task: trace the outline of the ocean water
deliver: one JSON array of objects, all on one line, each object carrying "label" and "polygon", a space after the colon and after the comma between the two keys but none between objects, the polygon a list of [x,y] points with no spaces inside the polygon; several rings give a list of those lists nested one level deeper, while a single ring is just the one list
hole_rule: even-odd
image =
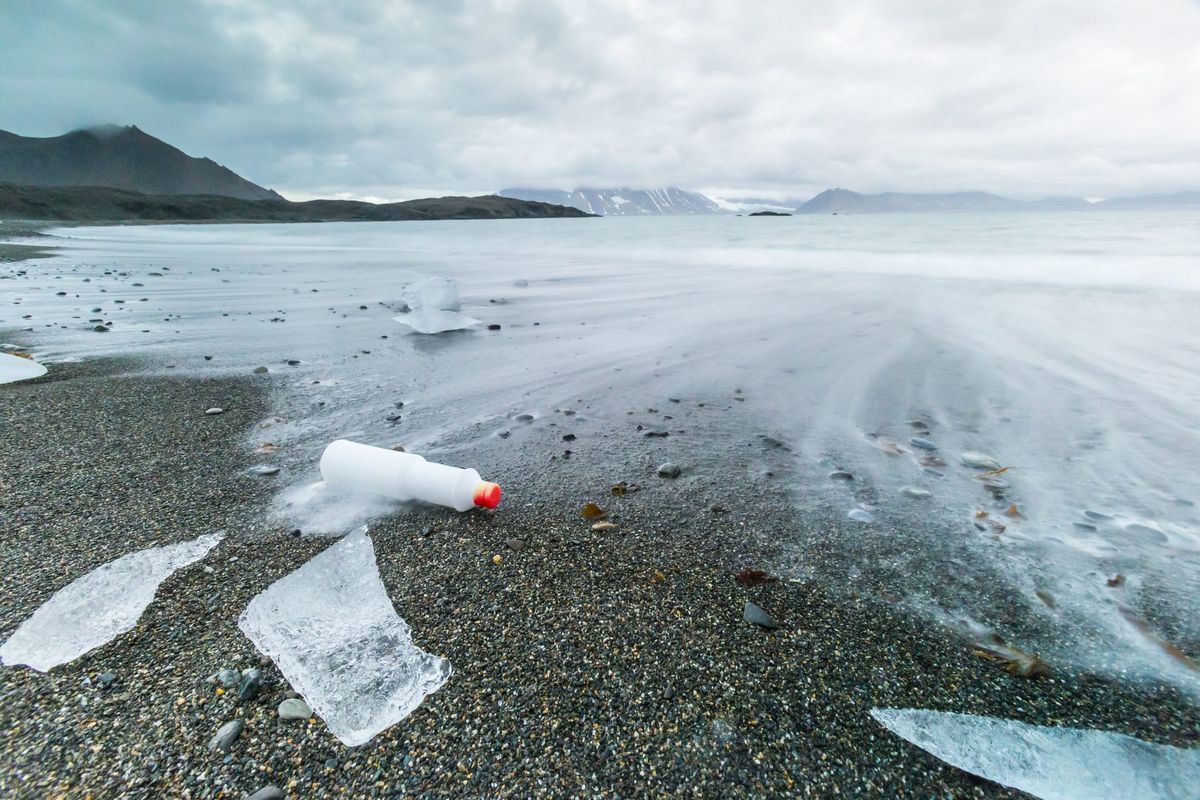
[{"label": "ocean water", "polygon": [[[797,515],[830,514],[843,521],[829,535],[851,566],[838,579],[893,575],[900,600],[948,625],[995,630],[1003,619],[1030,617],[1025,641],[1056,662],[1137,679],[1167,680],[1195,690],[1200,676],[1172,647],[1195,653],[1200,635],[1200,219],[1184,214],[1089,214],[810,216],[106,227],[58,229],[58,257],[0,266],[0,330],[12,330],[44,363],[119,354],[143,356],[149,371],[242,374],[264,365],[276,376],[276,414],[249,435],[247,448],[271,442],[283,467],[275,514],[307,530],[342,533],[393,507],[342,503],[324,497],[315,470],[322,446],[337,436],[405,447],[462,466],[477,466],[520,496],[522,461],[546,456],[520,433],[570,408],[595,431],[625,426],[631,408],[730,404],[730,436],[764,431],[788,446]],[[396,321],[407,286],[439,275],[456,281],[464,315],[482,323],[470,329],[425,336]],[[745,479],[751,469],[735,448],[697,441],[725,461],[723,480]],[[800,541],[777,569],[820,579]],[[998,470],[963,464],[963,452],[986,455]],[[828,479],[838,468],[854,474],[851,482]]]}]

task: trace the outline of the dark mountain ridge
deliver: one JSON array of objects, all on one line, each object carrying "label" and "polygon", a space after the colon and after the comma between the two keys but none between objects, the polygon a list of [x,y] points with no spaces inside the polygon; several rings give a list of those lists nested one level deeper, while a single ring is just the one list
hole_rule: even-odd
[{"label": "dark mountain ridge", "polygon": [[87,186],[120,189],[156,195],[218,195],[248,200],[284,200],[275,192],[253,183],[208,158],[195,158],[133,126],[104,125],[47,138],[26,137],[0,130],[0,182],[43,187]]}]

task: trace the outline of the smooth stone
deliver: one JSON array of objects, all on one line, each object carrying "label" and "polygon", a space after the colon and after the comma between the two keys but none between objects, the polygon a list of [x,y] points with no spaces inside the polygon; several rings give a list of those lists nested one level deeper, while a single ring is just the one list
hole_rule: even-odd
[{"label": "smooth stone", "polygon": [[854,476],[848,472],[839,470],[830,473],[828,477],[833,480],[848,481],[854,480]]},{"label": "smooth stone", "polygon": [[517,422],[528,423],[534,421],[534,416],[530,414],[519,414],[514,417],[514,420]]},{"label": "smooth stone", "polygon": [[522,539],[516,538],[512,538],[505,540],[505,545],[511,550],[515,552],[519,552],[525,548],[526,544]]},{"label": "smooth stone", "polygon": [[999,469],[1001,466],[997,460],[985,454],[972,451],[961,453],[961,462],[965,465],[973,468],[989,470]]},{"label": "smooth stone", "polygon": [[908,420],[907,424],[915,429],[922,430],[928,430],[929,427],[927,423],[921,420],[914,419],[912,420]]},{"label": "smooth stone", "polygon": [[244,721],[235,719],[222,725],[214,736],[208,741],[208,750],[213,750],[228,751],[242,731],[244,727]]},{"label": "smooth stone", "polygon": [[928,498],[932,496],[931,492],[922,488],[910,486],[905,486],[900,489],[900,494],[912,498]]},{"label": "smooth stone", "polygon": [[911,445],[917,448],[929,451],[933,451],[938,449],[938,447],[935,443],[928,439],[923,437],[913,437],[909,439]]},{"label": "smooth stone", "polygon": [[234,688],[238,685],[240,678],[240,674],[235,670],[227,668],[222,668],[216,675],[216,680],[219,681],[224,688]]},{"label": "smooth stone", "polygon": [[285,796],[284,792],[279,788],[273,785],[269,785],[260,789],[253,794],[248,796],[246,800],[284,800]]},{"label": "smooth stone", "polygon": [[102,688],[108,689],[117,679],[117,675],[110,671],[102,672],[98,677],[98,682]]},{"label": "smooth stone", "polygon": [[260,688],[263,675],[262,671],[257,668],[252,668],[244,671],[238,684],[238,697],[239,701],[247,701],[252,700],[257,697]]},{"label": "smooth stone", "polygon": [[96,325],[93,329],[93,331],[98,332],[110,332],[110,328],[104,325]]},{"label": "smooth stone", "polygon": [[[265,366],[257,366],[253,371],[254,374],[267,374],[270,370]],[[273,788],[272,786],[268,788]]]},{"label": "smooth stone", "polygon": [[311,707],[301,699],[295,698],[290,698],[282,701],[278,707],[278,713],[280,718],[286,720],[306,720],[312,717],[313,711]]},{"label": "smooth stone", "polygon": [[268,476],[277,474],[281,469],[277,466],[264,464],[255,466],[251,470],[252,473],[263,476]]},{"label": "smooth stone", "polygon": [[669,436],[669,432],[665,431],[651,430],[644,430],[641,434],[643,438],[664,438]]},{"label": "smooth stone", "polygon": [[938,470],[931,467],[924,467],[922,471],[927,474],[933,477],[940,478],[944,477],[944,473]]},{"label": "smooth stone", "polygon": [[775,629],[780,627],[780,623],[773,617],[760,607],[750,601],[746,601],[744,608],[743,617],[745,621],[764,628],[771,629]]},{"label": "smooth stone", "polygon": [[1105,521],[1113,519],[1111,515],[1101,512],[1090,510],[1085,510],[1084,514],[1088,519],[1100,521]]},{"label": "smooth stone", "polygon": [[671,478],[679,477],[682,472],[682,468],[678,465],[671,462],[667,462],[660,465],[657,469],[657,473],[660,477]]},{"label": "smooth stone", "polygon": [[865,510],[856,508],[851,510],[847,515],[849,519],[866,524],[871,524],[874,520],[873,516]]},{"label": "smooth stone", "polygon": [[1159,544],[1167,544],[1169,541],[1168,537],[1162,532],[1154,528],[1144,525],[1136,523],[1131,523],[1124,526],[1124,532],[1140,542]]},{"label": "smooth stone", "polygon": [[205,410],[205,415],[218,415],[224,413],[224,409],[219,407],[213,407]]}]

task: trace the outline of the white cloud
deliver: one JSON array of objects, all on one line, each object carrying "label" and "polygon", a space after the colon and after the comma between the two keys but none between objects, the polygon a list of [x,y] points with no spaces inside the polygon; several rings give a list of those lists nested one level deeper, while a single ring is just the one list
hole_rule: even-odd
[{"label": "white cloud", "polygon": [[1191,138],[1200,123],[1200,96],[1193,88],[1200,66],[1200,6],[1180,0],[1135,5],[1121,0],[1035,0],[989,4],[944,0],[809,2],[472,2],[307,2],[283,4],[260,0],[138,4],[76,0],[20,0],[0,34],[0,128],[44,136],[96,121],[132,122],[192,153],[207,155],[262,184],[302,196],[342,193],[386,197],[487,191],[505,185],[670,184],[800,196],[838,185],[865,191],[984,189],[1019,196],[1058,194],[1098,196],[1200,187],[1200,161]]}]

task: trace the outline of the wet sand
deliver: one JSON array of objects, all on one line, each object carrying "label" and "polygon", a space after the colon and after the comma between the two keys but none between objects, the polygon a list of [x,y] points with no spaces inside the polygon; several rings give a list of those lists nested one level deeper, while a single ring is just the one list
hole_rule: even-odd
[{"label": "wet sand", "polygon": [[[688,434],[650,441],[614,430],[563,444],[563,428],[549,425],[528,432],[544,439],[543,459],[495,476],[511,488],[496,514],[413,509],[377,521],[371,532],[383,581],[421,648],[451,660],[455,674],[408,718],[360,748],[344,748],[318,720],[281,722],[275,709],[290,688],[237,629],[237,618],[252,596],[329,545],[330,539],[295,535],[266,523],[273,478],[252,476],[251,429],[271,412],[270,376],[213,379],[146,377],[135,362],[98,361],[53,367],[43,379],[0,387],[0,570],[0,637],[6,637],[57,589],[100,564],[141,547],[179,541],[223,529],[228,535],[203,561],[168,578],[135,629],[49,674],[0,667],[0,730],[4,730],[0,794],[15,797],[239,796],[275,784],[289,796],[719,796],[1020,797],[950,767],[887,733],[867,715],[874,706],[919,707],[1007,717],[1038,724],[1104,728],[1176,745],[1200,744],[1200,710],[1170,687],[1137,688],[1063,671],[1042,679],[1019,679],[972,655],[967,642],[892,603],[887,585],[851,592],[815,579],[741,587],[733,576],[744,567],[772,569],[778,542],[799,542],[828,563],[849,568],[856,557],[837,548],[843,519],[796,510],[784,456],[760,474],[715,470],[727,455],[707,448],[703,424],[680,415]],[[217,669],[254,667],[267,673],[260,697],[242,704],[206,681]],[[237,718],[246,726],[228,755],[208,751],[208,740],[224,722]],[[741,619],[748,598],[784,623],[776,632],[756,628]],[[602,504],[618,527],[598,533],[578,513],[587,500]],[[687,466],[679,480],[659,479],[653,467],[669,457]],[[615,498],[608,488],[619,479],[639,484],[642,490]],[[768,467],[775,451],[748,440]],[[97,682],[105,671],[117,676],[106,689]]]}]

